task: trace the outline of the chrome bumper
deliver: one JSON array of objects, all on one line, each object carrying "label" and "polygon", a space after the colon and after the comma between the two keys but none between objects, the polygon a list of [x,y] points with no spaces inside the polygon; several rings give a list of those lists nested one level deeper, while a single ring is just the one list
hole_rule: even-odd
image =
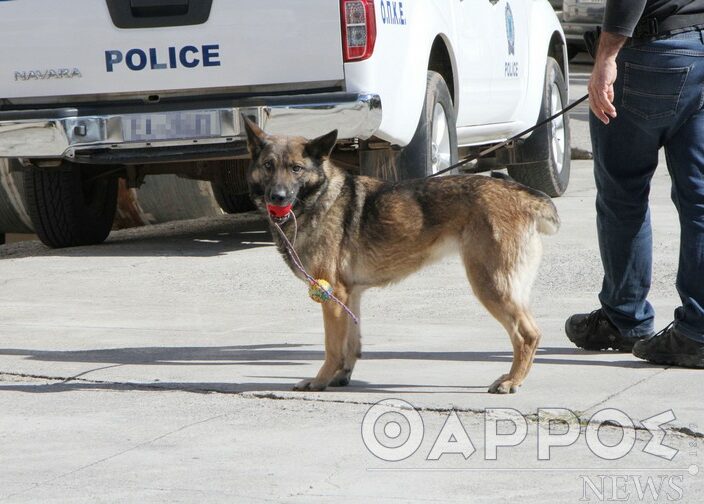
[{"label": "chrome bumper", "polygon": [[144,111],[131,111],[127,113],[82,113],[79,108],[67,108],[0,112],[0,157],[19,158],[58,158],[73,159],[91,151],[120,150],[136,151],[156,147],[216,146],[231,143],[241,144],[245,136],[240,114],[256,119],[259,125],[269,134],[296,135],[312,138],[338,128],[339,139],[366,139],[373,135],[381,123],[381,102],[378,95],[341,93],[327,93],[311,95],[250,98],[233,102],[226,106],[189,108],[188,113],[219,117],[219,130],[215,136],[202,136],[186,138],[153,138],[132,141],[125,127],[138,116],[141,120],[150,114],[160,115],[179,112],[178,108],[158,109],[153,106],[144,106]]}]

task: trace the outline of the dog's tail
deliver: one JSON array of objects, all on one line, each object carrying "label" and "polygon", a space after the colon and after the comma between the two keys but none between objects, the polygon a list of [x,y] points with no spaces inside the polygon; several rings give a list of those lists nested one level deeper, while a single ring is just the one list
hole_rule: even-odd
[{"label": "dog's tail", "polygon": [[549,235],[555,234],[559,230],[561,222],[556,208],[550,197],[542,193],[534,199],[533,212],[534,218],[535,216],[536,227],[539,233]]},{"label": "dog's tail", "polygon": [[546,193],[524,185],[515,181],[508,176],[501,176],[497,177],[492,172],[492,177],[508,180],[508,184],[518,189],[523,193],[521,199],[523,203],[522,207],[532,219],[538,232],[545,235],[552,235],[557,233],[560,227],[561,223],[557,210],[551,198]]}]

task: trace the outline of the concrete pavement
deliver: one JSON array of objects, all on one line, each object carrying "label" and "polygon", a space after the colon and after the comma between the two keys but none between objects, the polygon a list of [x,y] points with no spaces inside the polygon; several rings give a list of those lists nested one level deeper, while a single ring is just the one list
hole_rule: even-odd
[{"label": "concrete pavement", "polygon": [[[510,367],[511,349],[507,335],[473,298],[458,258],[449,258],[388,289],[368,292],[362,307],[364,355],[349,387],[318,393],[294,393],[289,388],[300,379],[314,375],[323,357],[321,314],[275,252],[261,220],[248,214],[115,232],[104,246],[52,251],[33,241],[0,246],[0,501],[7,502],[523,502],[527,503],[704,501],[704,372],[647,365],[629,354],[583,352],[571,347],[562,327],[570,313],[595,309],[601,274],[594,225],[594,188],[590,161],[575,161],[569,191],[556,202],[564,223],[560,234],[545,239],[545,256],[533,295],[534,313],[545,335],[531,375],[517,395],[487,395],[487,386]],[[660,327],[669,322],[678,300],[674,286],[678,236],[677,218],[669,198],[669,178],[663,168],[656,175],[652,195],[655,253],[655,272],[652,296]],[[381,460],[362,434],[363,419],[373,403],[398,397],[417,408],[425,434],[418,450],[400,463]],[[565,408],[579,418],[583,432],[572,446],[552,449],[550,460],[538,460],[539,408]],[[635,422],[635,430],[606,425],[599,430],[603,443],[614,445],[634,434],[636,447],[619,460],[608,460],[586,440],[587,420],[606,408],[618,409]],[[640,421],[671,409],[676,419],[666,425],[665,444],[679,451],[672,461],[643,451],[651,436]],[[414,413],[401,409],[375,425],[377,435],[399,446],[413,429]],[[510,412],[491,408],[516,409],[526,427],[525,439],[516,446],[499,448],[496,460],[489,460],[496,417],[501,435],[511,434]],[[456,411],[475,452],[468,459],[454,453],[429,461],[438,436],[448,450],[468,447],[450,414]],[[583,108],[574,114],[575,144],[587,148]]]}]

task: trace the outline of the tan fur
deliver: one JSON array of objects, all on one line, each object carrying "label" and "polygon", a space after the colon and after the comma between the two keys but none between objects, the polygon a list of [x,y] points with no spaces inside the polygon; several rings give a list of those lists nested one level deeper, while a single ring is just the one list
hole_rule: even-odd
[{"label": "tan fur", "polygon": [[[510,371],[495,381],[488,391],[496,393],[514,392],[523,382],[532,364],[540,339],[540,332],[529,308],[529,297],[542,252],[539,234],[556,232],[560,222],[554,206],[548,197],[512,182],[481,176],[452,176],[393,184],[367,177],[351,175],[329,161],[330,137],[311,140],[268,136],[249,122],[247,128],[254,161],[248,173],[253,199],[263,208],[268,201],[269,190],[276,185],[291,189],[297,221],[296,249],[305,267],[313,277],[326,279],[333,285],[335,294],[359,316],[361,294],[369,287],[382,286],[398,281],[448,253],[459,252],[474,294],[508,332],[513,348],[513,361]],[[329,386],[346,385],[361,351],[359,328],[337,304],[327,302],[323,307],[325,338],[325,360],[316,377],[297,383],[296,390],[322,390]],[[294,225],[291,219],[281,225],[289,239],[293,239]],[[288,265],[292,264],[284,245],[274,231],[278,247]],[[274,162],[267,170],[263,166],[267,160]],[[296,173],[291,169],[295,163],[302,169]],[[321,152],[319,158],[309,152]]]}]

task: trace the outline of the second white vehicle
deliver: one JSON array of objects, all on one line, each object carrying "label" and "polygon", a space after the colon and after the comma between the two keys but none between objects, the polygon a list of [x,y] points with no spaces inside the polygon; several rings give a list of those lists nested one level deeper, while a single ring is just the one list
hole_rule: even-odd
[{"label": "second white vehicle", "polygon": [[[108,236],[114,215],[118,176],[137,188],[147,175],[171,173],[212,181],[213,192],[225,211],[241,211],[250,207],[243,181],[247,155],[240,115],[245,113],[269,133],[314,136],[339,129],[336,158],[355,171],[392,178],[424,177],[452,164],[461,155],[503,141],[567,105],[567,54],[563,32],[548,0],[339,0],[308,0],[304,2],[213,0],[0,0],[0,43],[11,48],[0,61],[0,157],[11,158],[14,168],[23,169],[27,203],[35,230],[44,243],[56,247],[98,243]],[[569,126],[566,118],[556,120],[496,154],[515,179],[556,197],[564,192],[569,179]]]}]

